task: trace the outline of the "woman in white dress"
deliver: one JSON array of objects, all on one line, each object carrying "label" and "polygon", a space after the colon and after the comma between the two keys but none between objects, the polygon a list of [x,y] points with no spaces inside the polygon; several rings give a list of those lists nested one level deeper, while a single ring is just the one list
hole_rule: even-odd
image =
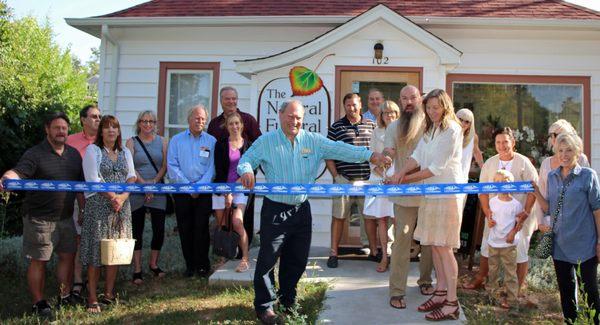
[{"label": "woman in white dress", "polygon": [[[564,133],[573,134],[578,137],[575,128],[567,121],[563,119],[559,119],[550,126],[548,130],[548,144],[555,154],[544,159],[540,167],[539,176],[539,191],[546,200],[548,192],[547,185],[548,174],[553,170],[560,167],[560,162],[558,157],[557,150],[555,150],[557,136]],[[538,223],[538,229],[545,231],[550,230],[550,216],[545,216],[538,203],[536,204],[533,211]],[[578,164],[583,167],[590,167],[586,154],[581,153],[578,159]]]},{"label": "woman in white dress", "polygon": [[[387,197],[379,196],[366,196],[365,200],[363,213],[365,216],[365,229],[368,237],[375,239],[379,234],[379,241],[382,251],[382,258],[376,268],[376,272],[384,272],[388,269],[389,261],[387,254],[387,248],[388,238],[387,234],[388,228],[388,217],[393,217],[393,203]],[[381,153],[384,148],[384,140],[386,127],[399,118],[400,114],[400,109],[396,103],[388,100],[383,103],[380,108],[380,112],[377,117],[377,125],[372,134],[370,142],[370,147],[371,151]],[[369,183],[378,184],[382,182],[386,176],[392,176],[394,168],[390,167],[385,170],[371,163],[371,170]],[[370,247],[371,252],[376,252],[378,247]],[[369,240],[369,242],[376,243],[376,240]]]},{"label": "woman in white dress", "polygon": [[471,110],[464,108],[456,112],[456,116],[460,121],[463,133],[463,151],[461,163],[464,177],[467,182],[468,182],[470,168],[473,157],[480,168],[483,166],[483,156],[478,144],[478,137],[475,130],[474,121],[474,116]]},{"label": "woman in white dress", "polygon": [[[458,319],[460,309],[457,298],[457,286],[458,266],[452,250],[460,246],[460,227],[462,216],[462,194],[449,194],[447,195],[426,195],[421,202],[418,213],[417,225],[414,232],[414,238],[420,241],[421,245],[431,245],[433,261],[437,280],[435,291],[432,297],[418,307],[420,312],[430,312],[424,317],[428,320],[437,321],[441,320]],[[392,182],[409,183],[417,182],[422,180],[425,184],[448,183],[463,183],[464,179],[461,165],[463,137],[462,129],[454,112],[452,101],[445,91],[440,89],[434,89],[423,98],[423,104],[426,108],[425,129],[424,134],[412,155],[401,170],[393,176]],[[419,171],[408,174],[419,167]]]}]

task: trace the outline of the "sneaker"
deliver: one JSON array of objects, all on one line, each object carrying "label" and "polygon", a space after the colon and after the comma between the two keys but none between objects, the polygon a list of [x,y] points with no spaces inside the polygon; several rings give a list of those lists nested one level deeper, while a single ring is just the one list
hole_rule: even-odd
[{"label": "sneaker", "polygon": [[337,268],[338,266],[338,257],[336,256],[329,256],[327,263],[327,266],[330,268]]},{"label": "sneaker", "polygon": [[54,314],[51,307],[50,306],[47,302],[46,300],[40,300],[32,306],[32,313],[33,313],[40,317],[48,319],[54,319]]}]

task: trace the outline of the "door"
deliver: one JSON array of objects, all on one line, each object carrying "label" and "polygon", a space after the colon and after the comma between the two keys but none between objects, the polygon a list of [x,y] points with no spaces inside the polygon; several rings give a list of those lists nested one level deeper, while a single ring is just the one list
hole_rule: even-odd
[{"label": "door", "polygon": [[[346,93],[358,93],[361,98],[364,113],[367,109],[367,98],[369,90],[376,88],[382,92],[386,100],[392,100],[399,104],[400,90],[407,85],[413,85],[422,90],[422,68],[416,67],[368,67],[336,66],[336,95],[333,121],[336,121],[344,115],[342,99]],[[348,247],[362,247],[362,242],[366,242],[366,235],[364,232],[364,223],[356,206],[352,207],[353,214],[349,223],[345,223],[341,244],[341,246]]]}]

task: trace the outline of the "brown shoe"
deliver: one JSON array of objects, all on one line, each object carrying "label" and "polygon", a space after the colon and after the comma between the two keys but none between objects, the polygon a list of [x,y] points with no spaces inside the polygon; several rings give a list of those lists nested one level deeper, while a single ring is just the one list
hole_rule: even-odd
[{"label": "brown shoe", "polygon": [[279,317],[273,310],[269,309],[265,310],[267,311],[261,312],[257,312],[257,317],[263,325],[273,325],[280,324],[281,322]]}]

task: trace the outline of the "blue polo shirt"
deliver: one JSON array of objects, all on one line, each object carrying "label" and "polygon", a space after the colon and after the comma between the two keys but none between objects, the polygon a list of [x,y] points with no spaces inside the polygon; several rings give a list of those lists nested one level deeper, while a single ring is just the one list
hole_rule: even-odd
[{"label": "blue polo shirt", "polygon": [[596,245],[598,236],[593,211],[600,209],[600,187],[597,174],[593,169],[577,165],[563,181],[561,174],[562,166],[548,173],[548,192],[549,214],[554,215],[557,207],[558,201],[563,185],[569,178],[573,179],[566,190],[562,210],[557,217],[554,229],[555,234],[554,239],[553,255],[554,259],[575,264],[586,261],[596,255]]}]

